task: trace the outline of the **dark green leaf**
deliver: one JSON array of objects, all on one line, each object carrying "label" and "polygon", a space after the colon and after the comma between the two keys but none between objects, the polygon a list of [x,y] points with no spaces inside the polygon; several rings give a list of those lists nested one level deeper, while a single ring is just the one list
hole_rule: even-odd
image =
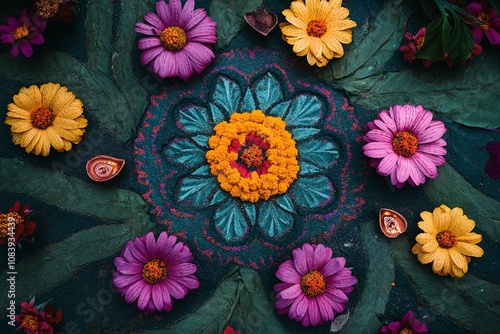
[{"label": "dark green leaf", "polygon": [[497,14],[500,14],[500,0],[489,0],[489,3],[491,7],[495,10]]},{"label": "dark green leaf", "polygon": [[100,187],[73,177],[67,176],[57,171],[38,168],[17,160],[0,157],[0,189],[25,194],[66,210],[82,214],[92,215],[103,219],[114,220],[125,220],[135,218],[139,220],[148,220],[148,206],[139,195],[131,191],[117,188]]},{"label": "dark green leaf", "polygon": [[465,23],[458,17],[456,13],[452,12],[453,22],[453,30],[451,34],[449,39],[445,45],[445,53],[447,53],[451,59],[459,61],[463,61],[468,59],[470,57],[474,43],[473,37],[471,32]]},{"label": "dark green leaf", "polygon": [[87,60],[87,66],[90,71],[97,73],[100,75],[109,76],[110,72],[109,64],[111,60],[111,54],[113,6],[111,1],[89,1],[87,8],[87,13],[85,21]]},{"label": "dark green leaf", "polygon": [[231,40],[235,37],[245,24],[244,15],[247,12],[251,12],[262,5],[262,0],[212,0],[209,9],[210,17],[217,22],[217,39],[216,48],[223,48],[227,46]]},{"label": "dark green leaf", "polygon": [[379,75],[363,79],[346,81],[342,86],[348,93],[353,103],[375,110],[385,109],[395,104],[407,104],[422,105],[429,110],[447,115],[455,121],[464,125],[488,128],[500,128],[500,115],[498,103],[498,93],[500,89],[500,63],[497,55],[489,53],[484,54],[462,67],[457,65],[453,70],[429,71],[422,72],[417,76],[413,70],[407,70],[399,72],[385,74],[382,82]]},{"label": "dark green leaf", "polygon": [[362,31],[362,27],[354,29],[353,38],[353,46],[350,52],[346,53],[341,59],[330,62],[322,75],[326,81],[332,81],[344,78],[350,76],[353,78],[364,78],[380,71],[398,49],[404,32],[402,29],[410,14],[410,7],[406,2],[397,0],[391,0],[385,2],[383,7],[378,14],[374,21],[370,26],[368,34],[364,35]]},{"label": "dark green leaf", "polygon": [[360,224],[361,231],[368,258],[368,264],[367,275],[361,299],[359,303],[348,322],[346,327],[340,332],[344,334],[355,333],[377,333],[383,325],[376,315],[385,313],[386,305],[388,301],[391,288],[391,283],[394,282],[395,272],[395,267],[388,240],[377,231],[378,226],[378,222],[375,220]]},{"label": "dark green leaf", "polygon": [[274,316],[272,305],[268,301],[268,297],[262,285],[259,274],[252,269],[236,267],[223,279],[212,298],[194,312],[187,318],[166,329],[146,331],[145,334],[161,334],[168,330],[169,333],[212,334],[221,332],[230,321],[235,321],[241,324],[245,328],[238,328],[244,333],[265,333],[282,334],[286,333]]},{"label": "dark green leaf", "polygon": [[500,315],[500,306],[498,302],[500,298],[500,290],[498,286],[478,278],[469,273],[462,278],[453,279],[446,277],[442,277],[432,273],[430,265],[424,265],[419,263],[416,256],[411,253],[412,243],[403,235],[391,241],[394,257],[397,263],[410,279],[419,293],[419,297],[423,299],[433,309],[442,315],[451,317],[454,321],[467,328],[473,328],[476,333],[494,334],[498,332],[497,326]]},{"label": "dark green leaf", "polygon": [[438,18],[442,13],[440,9],[436,4],[436,0],[419,0],[420,4],[425,14],[430,20],[434,20]]},{"label": "dark green leaf", "polygon": [[448,20],[447,15],[443,15],[438,19],[433,21],[427,25],[426,29],[425,40],[422,46],[415,54],[415,59],[427,59],[433,61],[437,61],[443,59],[445,54],[445,44],[449,39],[451,33],[451,29]]},{"label": "dark green leaf", "polygon": [[434,203],[437,206],[444,204],[452,208],[457,206],[462,208],[467,216],[475,221],[478,228],[482,231],[490,236],[493,240],[500,240],[500,202],[483,194],[468,182],[450,165],[447,164],[439,168],[439,176],[435,179],[427,181],[423,186],[425,193]]}]

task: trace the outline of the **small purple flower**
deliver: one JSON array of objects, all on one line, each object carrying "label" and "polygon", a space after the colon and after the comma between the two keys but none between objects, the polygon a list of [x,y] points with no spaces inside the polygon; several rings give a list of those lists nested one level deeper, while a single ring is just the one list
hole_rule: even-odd
[{"label": "small purple flower", "polygon": [[476,2],[472,2],[466,6],[466,10],[480,21],[482,22],[482,24],[472,26],[472,32],[475,43],[480,43],[482,39],[484,34],[492,45],[496,45],[500,44],[500,18],[493,8],[483,8],[480,4]]},{"label": "small purple flower", "polygon": [[119,256],[115,258],[114,263],[117,269],[113,276],[113,284],[124,298],[126,303],[134,303],[138,309],[150,313],[163,310],[170,311],[173,305],[173,298],[178,299],[184,298],[188,291],[199,287],[199,283],[194,274],[198,268],[192,262],[193,256],[187,245],[181,242],[176,242],[176,236],[168,236],[166,232],[162,232],[156,241],[153,232],[149,233],[132,241],[128,241]]},{"label": "small purple flower", "polygon": [[215,56],[212,50],[212,44],[216,42],[216,23],[206,14],[205,10],[201,8],[194,10],[194,0],[188,0],[182,8],[181,0],[170,0],[168,5],[162,0],[156,3],[156,13],[148,12],[144,17],[147,23],[138,22],[134,31],[148,36],[139,40],[138,47],[143,51],[140,57],[142,65],[148,65],[151,71],[163,78],[177,76],[187,81],[194,74],[200,74],[211,62]]},{"label": "small purple flower", "polygon": [[46,21],[35,14],[28,14],[26,10],[22,10],[19,20],[10,16],[7,20],[7,25],[0,25],[0,39],[3,44],[12,44],[12,48],[10,52],[13,57],[17,57],[22,52],[27,57],[31,57],[33,53],[32,44],[36,44],[39,45],[44,43],[44,38],[42,34],[46,27]]},{"label": "small purple flower", "polygon": [[420,323],[418,319],[414,317],[413,311],[408,311],[405,316],[401,320],[401,322],[395,321],[397,322],[392,322],[385,326],[381,327],[381,334],[414,334],[427,333],[428,331],[427,327],[424,324]]}]

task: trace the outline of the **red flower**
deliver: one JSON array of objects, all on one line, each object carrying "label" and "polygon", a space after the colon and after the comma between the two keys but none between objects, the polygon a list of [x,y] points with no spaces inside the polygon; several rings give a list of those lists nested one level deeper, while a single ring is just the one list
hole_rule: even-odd
[{"label": "red flower", "polygon": [[418,319],[414,317],[413,311],[408,311],[401,321],[392,322],[385,326],[381,327],[381,333],[385,334],[413,333],[416,334],[424,333],[428,333],[428,330],[424,323],[420,323]]},{"label": "red flower", "polygon": [[233,140],[228,148],[228,152],[238,152],[238,160],[230,162],[231,167],[235,168],[239,171],[241,176],[250,179],[252,171],[256,171],[259,175],[266,174],[271,164],[267,159],[266,152],[271,145],[254,132],[246,134],[245,143],[243,146],[237,139]]},{"label": "red flower", "polygon": [[500,44],[500,18],[494,9],[482,7],[478,2],[472,2],[466,6],[466,11],[476,17],[482,23],[479,25],[474,25],[472,28],[472,32],[474,39],[475,43],[480,43],[483,38],[484,34],[492,45],[496,45]]},{"label": "red flower", "polygon": [[221,332],[219,333],[222,334],[240,334],[242,333],[238,330],[234,330],[232,327],[228,326]]},{"label": "red flower", "polygon": [[[16,201],[7,213],[0,213],[0,244],[6,244],[9,238],[14,238],[14,243],[17,244],[21,235],[25,237],[32,235],[36,227],[35,222],[31,221],[26,221],[25,217],[32,212],[31,208],[28,204],[21,206],[19,201]],[[14,229],[14,233],[15,234],[11,235],[12,229],[12,225]]]},{"label": "red flower", "polygon": [[[400,49],[403,53],[403,57],[405,61],[412,62],[414,58],[415,53],[421,48],[425,40],[426,28],[422,27],[417,33],[416,35],[412,35],[411,33],[407,32],[405,33],[404,37],[409,43],[400,47]],[[422,59],[422,64],[423,62],[424,67],[430,67],[432,63],[429,59]]]},{"label": "red flower", "polygon": [[18,330],[23,328],[26,334],[53,334],[54,332],[52,324],[61,322],[62,314],[61,310],[54,311],[53,307],[46,304],[43,310],[39,311],[37,306],[34,307],[35,299],[34,297],[28,302],[21,302],[21,314],[15,316],[15,320],[20,323]]}]

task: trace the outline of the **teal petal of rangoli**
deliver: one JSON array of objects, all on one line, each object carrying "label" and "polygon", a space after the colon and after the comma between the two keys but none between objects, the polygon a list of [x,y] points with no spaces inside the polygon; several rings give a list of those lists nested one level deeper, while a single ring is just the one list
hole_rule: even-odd
[{"label": "teal petal of rangoli", "polygon": [[317,96],[309,94],[301,94],[294,98],[290,107],[289,111],[284,119],[288,127],[305,126],[310,126],[315,124],[321,119],[322,112],[325,108],[324,104]]},{"label": "teal petal of rangoli", "polygon": [[280,83],[276,79],[271,73],[267,73],[267,74],[257,81],[254,85],[253,90],[255,94],[258,101],[258,108],[264,112],[265,112],[273,105],[277,102],[283,99],[283,95],[281,89]]},{"label": "teal petal of rangoli", "polygon": [[218,124],[219,123],[225,119],[225,117],[223,113],[218,106],[212,103],[210,103],[210,110],[211,114],[214,124]]},{"label": "teal petal of rangoli", "polygon": [[204,208],[209,206],[211,195],[218,186],[218,182],[212,177],[193,177],[189,176],[182,179],[179,183],[178,189],[177,193],[178,201],[184,204],[192,206],[199,208]]},{"label": "teal petal of rangoli", "polygon": [[252,203],[244,202],[243,205],[244,209],[250,220],[252,226],[254,226],[256,222],[256,209],[254,204]]},{"label": "teal petal of rangoli", "polygon": [[168,145],[164,150],[164,155],[168,161],[174,164],[186,167],[191,168],[198,166],[203,163],[206,163],[205,155],[205,151],[198,147],[192,140],[188,139],[176,139],[168,144]]},{"label": "teal petal of rangoli", "polygon": [[229,114],[236,112],[241,99],[241,90],[238,84],[232,80],[224,76],[220,76],[216,81],[215,88],[213,95],[213,102],[222,108]]},{"label": "teal petal of rangoli", "polygon": [[251,91],[248,88],[243,99],[242,105],[241,107],[241,111],[251,111],[256,109],[256,106],[254,98]]},{"label": "teal petal of rangoli", "polygon": [[[299,164],[302,175],[318,172],[326,169],[339,159],[339,153],[337,147],[333,142],[319,139],[314,139],[296,145],[299,152]],[[318,168],[311,168],[310,165],[317,167]]]},{"label": "teal petal of rangoli", "polygon": [[326,177],[322,175],[317,175],[319,176],[307,178],[305,177],[297,179],[292,185],[289,190],[297,205],[304,208],[317,208],[326,205],[333,197],[333,192],[334,190],[332,182]]},{"label": "teal petal of rangoli", "polygon": [[265,233],[271,237],[278,237],[283,235],[292,228],[293,224],[293,217],[287,213],[274,203],[271,201],[264,201],[260,207],[259,214],[259,224],[262,229]]},{"label": "teal petal of rangoli", "polygon": [[290,129],[290,133],[292,134],[292,138],[296,141],[300,141],[308,139],[320,132],[320,130],[316,128],[306,127],[305,128],[299,127],[301,128],[296,128]]},{"label": "teal petal of rangoli", "polygon": [[220,205],[220,207],[216,210],[215,217],[215,225],[216,227],[222,235],[224,239],[228,241],[239,240],[245,235],[249,228],[248,224],[244,216],[235,199],[232,198]]},{"label": "teal petal of rangoli", "polygon": [[191,134],[203,133],[204,134],[209,134],[213,132],[212,126],[210,124],[208,115],[207,110],[203,107],[192,105],[185,109],[179,111],[179,121],[182,128],[186,133]]}]

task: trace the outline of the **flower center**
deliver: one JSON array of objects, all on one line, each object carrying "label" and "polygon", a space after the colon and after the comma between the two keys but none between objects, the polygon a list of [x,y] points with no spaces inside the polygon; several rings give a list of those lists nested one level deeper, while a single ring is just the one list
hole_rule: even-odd
[{"label": "flower center", "polygon": [[253,145],[243,150],[243,152],[240,157],[241,161],[248,167],[246,168],[256,168],[262,165],[264,158],[263,153],[261,148],[255,144],[253,144]]},{"label": "flower center", "polygon": [[410,133],[405,131],[401,131],[396,134],[393,139],[392,145],[395,153],[401,156],[408,157],[412,156],[417,150],[418,146],[418,142],[416,136]]},{"label": "flower center", "polygon": [[154,284],[165,280],[168,274],[168,272],[164,261],[158,259],[154,259],[147,262],[144,266],[142,272],[142,277],[146,282]]},{"label": "flower center", "polygon": [[8,236],[9,232],[9,227],[13,227],[12,222],[16,225],[21,223],[25,221],[24,220],[17,212],[9,212],[5,214],[0,214],[0,238],[4,238]]},{"label": "flower center", "polygon": [[310,36],[316,37],[318,38],[322,36],[326,33],[327,29],[327,26],[325,22],[321,19],[317,20],[313,20],[308,23],[307,30],[307,34]]},{"label": "flower center", "polygon": [[64,0],[40,0],[36,2],[36,6],[37,12],[36,10],[37,15],[45,19],[52,17],[56,15],[59,9],[60,4],[62,4]]},{"label": "flower center", "polygon": [[32,111],[30,116],[31,122],[33,126],[39,129],[45,129],[52,123],[53,115],[50,109],[43,106],[37,108]]},{"label": "flower center", "polygon": [[484,30],[489,30],[491,18],[491,16],[489,13],[482,11],[477,16],[479,20],[483,22],[484,23],[479,26]]},{"label": "flower center", "polygon": [[423,45],[425,40],[425,36],[419,36],[414,39],[416,45],[416,49],[419,50],[422,46]]},{"label": "flower center", "polygon": [[27,36],[29,35],[29,30],[28,26],[24,25],[17,27],[13,33],[13,35],[16,40]]},{"label": "flower center", "polygon": [[441,248],[449,248],[453,247],[456,243],[456,239],[454,235],[451,231],[447,230],[440,232],[436,235],[436,239],[438,243]]},{"label": "flower center", "polygon": [[301,288],[305,295],[309,297],[313,297],[324,293],[326,288],[326,282],[324,276],[320,272],[316,271],[311,271],[304,275],[301,280],[300,284]]},{"label": "flower center", "polygon": [[401,334],[413,334],[413,331],[409,328],[404,328],[398,333]]},{"label": "flower center", "polygon": [[28,315],[25,315],[21,323],[21,326],[19,327],[25,328],[32,331],[37,331],[39,324],[38,317],[34,315],[30,314],[26,314]]},{"label": "flower center", "polygon": [[183,48],[187,42],[187,38],[186,34],[184,30],[176,26],[172,26],[164,29],[160,35],[160,40],[162,45],[167,49],[171,51],[177,51]]}]

